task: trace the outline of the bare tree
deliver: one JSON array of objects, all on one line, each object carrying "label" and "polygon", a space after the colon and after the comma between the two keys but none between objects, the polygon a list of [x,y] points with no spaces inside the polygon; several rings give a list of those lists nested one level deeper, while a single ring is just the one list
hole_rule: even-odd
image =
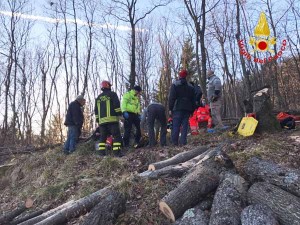
[{"label": "bare tree", "polygon": [[130,88],[133,88],[135,84],[136,80],[136,29],[137,23],[145,18],[150,14],[157,8],[162,6],[166,6],[170,1],[170,0],[165,1],[161,0],[157,3],[154,3],[152,7],[151,8],[146,10],[142,15],[137,15],[139,9],[137,4],[138,0],[112,0],[113,6],[111,6],[109,14],[111,14],[117,19],[130,24],[131,35],[130,36],[131,43],[130,64],[130,73],[129,78]]}]

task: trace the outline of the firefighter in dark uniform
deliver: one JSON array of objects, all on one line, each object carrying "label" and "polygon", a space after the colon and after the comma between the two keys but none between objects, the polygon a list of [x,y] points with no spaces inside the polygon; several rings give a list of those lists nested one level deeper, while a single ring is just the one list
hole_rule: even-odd
[{"label": "firefighter in dark uniform", "polygon": [[[149,146],[152,147],[156,145],[156,136],[154,130],[155,125],[159,125],[160,129],[160,144],[161,146],[165,146],[166,144],[167,122],[165,112],[165,108],[162,104],[155,101],[153,101],[143,112],[141,122],[141,127],[145,128],[145,124],[147,124],[148,129],[149,141]],[[159,130],[159,129],[155,129],[158,130]]]},{"label": "firefighter in dark uniform", "polygon": [[110,82],[106,81],[102,81],[101,86],[102,93],[97,97],[95,104],[95,111],[96,121],[99,125],[100,136],[98,153],[103,156],[106,155],[106,140],[108,136],[112,135],[114,139],[112,148],[114,155],[120,157],[122,156],[121,149],[121,145],[122,139],[119,124],[119,118],[122,114],[121,111],[119,98],[115,92],[111,91],[111,86]]}]

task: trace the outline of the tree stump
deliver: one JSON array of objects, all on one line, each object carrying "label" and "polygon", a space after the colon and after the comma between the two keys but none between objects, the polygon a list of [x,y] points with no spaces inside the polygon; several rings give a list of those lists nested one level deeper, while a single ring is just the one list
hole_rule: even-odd
[{"label": "tree stump", "polygon": [[210,223],[208,224],[213,225],[229,224],[232,225],[241,225],[240,214],[242,210],[245,205],[248,186],[245,180],[237,174],[233,174],[227,173],[224,179],[218,188],[215,194],[211,211]]},{"label": "tree stump", "polygon": [[300,170],[285,168],[278,165],[273,162],[261,159],[254,157],[247,161],[244,171],[249,177],[250,181],[254,182],[259,181],[265,181],[275,185],[299,197],[300,197]]},{"label": "tree stump", "polygon": [[245,208],[242,212],[241,217],[242,225],[279,225],[278,221],[276,219],[274,214],[271,209],[267,206],[263,204],[254,204],[256,205],[251,205]]},{"label": "tree stump", "polygon": [[278,187],[268,183],[264,182],[259,182],[254,184],[250,188],[248,192],[248,200],[250,204],[264,204],[268,206],[274,213],[277,217],[281,225],[300,225],[300,199],[297,197],[283,190]]},{"label": "tree stump", "polygon": [[255,115],[256,113],[256,118],[258,121],[258,125],[256,131],[260,133],[265,131],[268,132],[272,132],[280,130],[280,125],[276,118],[272,113],[272,105],[270,96],[269,92],[270,90],[269,88],[265,88],[263,89],[258,91],[253,97],[253,108]]}]

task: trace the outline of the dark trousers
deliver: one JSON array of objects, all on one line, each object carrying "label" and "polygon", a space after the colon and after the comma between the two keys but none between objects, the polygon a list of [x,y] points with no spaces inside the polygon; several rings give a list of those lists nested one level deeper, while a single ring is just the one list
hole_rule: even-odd
[{"label": "dark trousers", "polygon": [[138,144],[140,140],[141,136],[140,119],[138,114],[133,113],[129,113],[129,118],[124,120],[124,135],[123,139],[124,143],[124,146],[127,147],[129,146],[129,141],[132,128],[132,125],[134,125],[136,129],[135,140],[136,144]]},{"label": "dark trousers", "polygon": [[164,106],[158,107],[155,105],[154,104],[152,108],[151,105],[148,108],[147,122],[148,127],[149,143],[149,144],[151,147],[156,145],[156,141],[154,129],[155,124],[155,120],[157,120],[160,124],[160,145],[165,147],[166,143],[167,123],[165,113]]},{"label": "dark trousers", "polygon": [[122,139],[119,126],[119,123],[108,123],[104,124],[101,124],[99,127],[100,136],[99,143],[99,149],[97,150],[105,150],[106,142],[107,137],[111,135],[113,136],[113,145],[112,147],[113,151],[120,150],[121,148]]},{"label": "dark trousers", "polygon": [[[187,140],[188,124],[189,118],[191,113],[187,111],[174,111],[172,116],[173,122],[173,128],[171,132],[171,136],[172,142],[174,145],[178,145],[178,140],[181,145],[185,145],[187,144]],[[179,139],[179,133],[181,133],[180,140]]]}]

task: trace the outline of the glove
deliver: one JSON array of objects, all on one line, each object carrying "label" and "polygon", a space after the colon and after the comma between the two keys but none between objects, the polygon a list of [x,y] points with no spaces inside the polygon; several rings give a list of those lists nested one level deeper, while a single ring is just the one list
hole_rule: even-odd
[{"label": "glove", "polygon": [[127,112],[123,112],[123,115],[124,119],[129,119],[129,113]]}]

